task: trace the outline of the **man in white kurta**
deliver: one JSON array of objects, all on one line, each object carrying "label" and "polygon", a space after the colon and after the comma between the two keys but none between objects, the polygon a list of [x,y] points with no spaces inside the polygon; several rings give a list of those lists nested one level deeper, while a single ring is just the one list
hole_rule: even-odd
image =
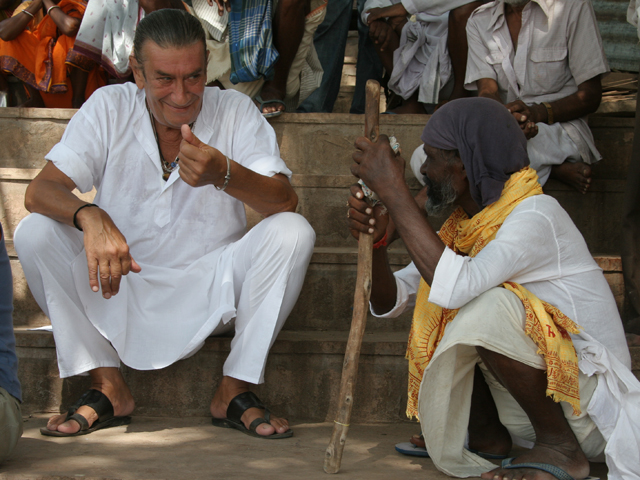
[{"label": "man in white kurta", "polygon": [[[391,319],[414,307],[421,277],[431,286],[428,301],[445,309],[460,309],[447,328],[423,374],[417,406],[427,450],[438,470],[457,477],[548,478],[541,471],[558,474],[557,466],[573,474],[573,478],[583,478],[589,473],[587,460],[607,462],[610,479],[632,480],[640,469],[636,448],[640,439],[640,384],[630,370],[631,362],[616,304],[607,282],[570,217],[554,199],[540,193],[521,200],[503,221],[494,238],[474,256],[465,256],[429,238],[433,231],[406,187],[400,190],[394,179],[401,180],[402,166],[382,141],[372,145],[359,138],[354,158],[358,164],[351,169],[381,197],[396,227],[387,230],[386,216],[368,207],[358,189],[352,189],[349,214],[352,231],[366,231],[383,240],[374,246],[372,300],[372,314]],[[428,156],[420,173],[428,179],[428,211],[440,197],[463,207],[471,219],[470,224],[480,224],[482,211],[494,202],[485,200],[492,189],[499,194],[502,187],[494,185],[511,174],[510,168],[501,173],[498,167],[518,151],[507,141],[517,122],[501,131],[480,126],[492,115],[495,124],[502,121],[486,99],[452,101],[436,113],[430,122],[448,115],[456,119],[441,139],[435,132],[446,129],[446,121],[422,135]],[[547,370],[547,365],[536,344],[525,334],[526,314],[520,299],[500,285],[507,282],[521,285],[538,298],[559,309],[582,328],[579,334],[571,335],[578,359],[580,414],[575,414],[567,402],[560,403],[560,420],[550,424],[557,443],[545,443],[545,413],[559,405],[550,400],[537,412],[520,394],[534,383],[532,372]],[[386,244],[399,233],[414,262],[392,275],[386,259]],[[481,456],[508,457],[512,436],[517,443],[534,449],[506,462],[502,470]],[[553,450],[561,443],[560,424],[566,420],[576,452],[559,455]],[[488,157],[487,169],[477,184],[477,164]],[[439,185],[450,182],[455,195],[442,197]],[[514,384],[501,365],[522,375]],[[487,384],[490,402],[484,403],[481,386]],[[526,145],[522,137],[520,155],[526,165]],[[476,185],[475,192],[469,195],[469,185]],[[461,113],[450,114],[455,105]]]},{"label": "man in white kurta", "polygon": [[529,140],[528,151],[532,168],[536,169],[543,186],[551,174],[585,193],[590,183],[591,165],[602,158],[596,148],[585,117],[599,107],[601,95],[600,75],[609,71],[591,2],[586,0],[498,0],[478,8],[470,17],[467,26],[469,50],[465,88],[478,91],[478,95],[496,99],[505,104],[521,123]]},{"label": "man in white kurta", "polygon": [[392,113],[424,113],[425,109],[431,111],[434,105],[440,102],[467,96],[464,86],[467,50],[465,26],[471,12],[484,2],[464,0],[447,1],[437,0],[367,0],[362,15],[363,22],[368,25],[383,65],[390,73],[388,88],[405,100],[402,107]]},{"label": "man in white kurta", "polygon": [[[163,368],[198,351],[208,336],[236,330],[211,412],[222,420],[233,395],[248,390],[248,385],[262,383],[268,352],[298,297],[316,236],[304,218],[291,212],[298,201],[287,180],[292,174],[280,157],[275,134],[248,96],[235,92],[206,87],[204,33],[173,46],[158,46],[144,27],[156,22],[156,30],[166,30],[183,21],[185,30],[201,27],[196,19],[185,12],[165,10],[147,16],[138,26],[133,67],[138,82],[102,88],[71,120],[60,142],[47,155],[48,164],[30,186],[25,203],[33,213],[20,223],[14,239],[28,282],[37,302],[52,321],[61,378],[90,372],[94,388],[108,397],[117,418],[132,412],[134,401],[117,369],[121,361],[132,368],[143,370]],[[53,418],[47,428],[57,434],[73,434],[78,427],[65,416]],[[244,202],[267,217],[247,233]],[[257,427],[261,435],[285,433],[289,426],[272,416],[272,423]],[[96,187],[95,206],[88,206],[69,191],[75,187],[85,193]],[[167,173],[164,159],[177,156],[179,166]],[[115,388],[100,388],[106,374]],[[110,250],[121,252],[109,261]],[[96,269],[100,270],[100,296]]]}]

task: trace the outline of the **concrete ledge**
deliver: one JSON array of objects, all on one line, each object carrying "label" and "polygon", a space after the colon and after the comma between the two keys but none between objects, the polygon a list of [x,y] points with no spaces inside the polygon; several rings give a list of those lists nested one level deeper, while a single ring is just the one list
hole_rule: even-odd
[{"label": "concrete ledge", "polygon": [[[256,393],[275,411],[292,418],[320,421],[331,419],[336,412],[332,401],[338,394],[347,336],[347,332],[282,332],[271,350],[265,374],[266,384],[256,387]],[[211,337],[197,354],[161,370],[149,371],[138,371],[122,366],[123,374],[136,400],[136,413],[141,415],[164,416],[207,416],[209,403],[221,378],[223,364],[228,354],[230,338]],[[358,422],[403,420],[406,403],[407,367],[404,357],[407,337],[406,332],[365,335],[360,359],[359,378],[355,393],[358,400],[353,412],[353,420]],[[89,387],[89,377],[58,378],[55,346],[51,332],[18,330],[16,335],[20,379],[23,386],[23,413],[63,411]]]},{"label": "concrete ledge", "polygon": [[[256,387],[256,393],[275,410],[291,419],[307,419],[315,421],[332,420],[336,406],[333,402],[338,393],[348,332],[336,332],[282,331],[270,353],[265,376],[266,384]],[[193,356],[160,370],[150,371],[138,371],[122,366],[123,374],[136,400],[136,414],[156,416],[207,416],[209,403],[221,377],[221,369],[229,351],[230,337],[210,337],[203,348]],[[407,372],[407,363],[404,357],[408,332],[379,332],[365,334],[361,353],[355,403],[352,418],[354,422],[400,421],[405,419]],[[63,411],[89,387],[89,377],[58,378],[56,355],[52,333],[17,329],[16,336],[20,378],[23,385],[23,413]],[[640,379],[640,347],[632,347],[633,371]]]}]

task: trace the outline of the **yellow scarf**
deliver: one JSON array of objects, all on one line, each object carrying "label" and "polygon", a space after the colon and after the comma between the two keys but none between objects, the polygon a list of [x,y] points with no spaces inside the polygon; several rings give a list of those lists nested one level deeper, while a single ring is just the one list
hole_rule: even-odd
[{"label": "yellow scarf", "polygon": [[[547,366],[547,394],[557,402],[564,401],[570,403],[575,414],[580,414],[577,356],[569,333],[579,333],[580,327],[555,307],[539,299],[525,288],[513,282],[506,282],[501,286],[516,294],[522,302],[526,312],[526,323],[525,332],[537,345],[539,354],[544,356]],[[444,244],[458,254],[474,257],[493,239],[506,218],[519,203],[526,198],[543,193],[536,172],[527,167],[512,175],[505,185],[500,198],[470,219],[460,207],[454,211],[439,231],[439,235]],[[424,372],[444,334],[446,325],[453,320],[458,311],[442,308],[428,301],[430,286],[421,278],[416,303],[406,357],[409,361],[409,375],[407,417],[418,417],[418,393]]]}]

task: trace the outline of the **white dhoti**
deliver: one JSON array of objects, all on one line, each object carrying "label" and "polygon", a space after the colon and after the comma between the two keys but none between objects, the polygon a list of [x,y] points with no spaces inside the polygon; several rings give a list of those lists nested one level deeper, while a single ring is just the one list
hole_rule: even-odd
[{"label": "white dhoti", "polygon": [[[546,370],[544,358],[538,354],[536,345],[524,332],[526,317],[522,303],[515,294],[502,288],[493,288],[468,303],[460,309],[453,322],[449,323],[422,380],[419,397],[419,410],[422,429],[427,449],[437,468],[449,475],[460,477],[477,476],[496,467],[494,464],[472,453],[464,448],[469,421],[475,364],[480,365],[497,407],[501,422],[515,438],[535,443],[535,434],[527,416],[515,400],[483,366],[476,350],[477,345],[540,370]],[[570,405],[564,402],[560,403],[570,426],[588,459],[603,459],[606,442],[587,410],[598,384],[597,375],[589,377],[579,372],[581,415],[575,416]]]},{"label": "white dhoti", "polygon": [[566,161],[572,162],[585,161],[585,163],[590,163],[591,156],[581,155],[581,151],[576,144],[562,126],[561,124],[557,123],[550,125],[541,122],[536,124],[538,127],[538,134],[527,141],[527,151],[529,158],[531,167],[537,171],[540,184],[544,185],[549,177],[553,166],[562,164]]},{"label": "white dhoti", "polygon": [[303,216],[292,213],[281,213],[266,218],[238,240],[205,255],[184,269],[141,264],[142,271],[123,277],[119,293],[108,300],[90,289],[82,232],[39,214],[32,214],[21,222],[14,235],[15,246],[33,295],[52,323],[61,378],[77,375],[99,367],[119,367],[120,361],[138,370],[160,369],[195,353],[209,336],[220,334],[235,328],[230,353],[223,367],[223,374],[255,384],[262,383],[268,352],[298,298],[315,241],[315,233]]}]

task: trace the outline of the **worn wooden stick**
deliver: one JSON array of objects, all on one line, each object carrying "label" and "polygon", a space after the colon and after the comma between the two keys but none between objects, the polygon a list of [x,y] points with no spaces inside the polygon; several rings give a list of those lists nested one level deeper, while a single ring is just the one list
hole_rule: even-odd
[{"label": "worn wooden stick", "polygon": [[[372,251],[373,239],[371,234],[361,232],[359,236],[358,252],[357,275],[351,328],[346,348],[341,381],[338,410],[331,439],[325,454],[324,469],[326,473],[338,473],[347,436],[353,402],[353,397],[357,376],[359,358],[363,336],[365,329],[371,291],[372,273]],[[364,135],[375,143],[379,133],[379,116],[380,84],[374,80],[369,80],[366,85],[365,128]]]}]

